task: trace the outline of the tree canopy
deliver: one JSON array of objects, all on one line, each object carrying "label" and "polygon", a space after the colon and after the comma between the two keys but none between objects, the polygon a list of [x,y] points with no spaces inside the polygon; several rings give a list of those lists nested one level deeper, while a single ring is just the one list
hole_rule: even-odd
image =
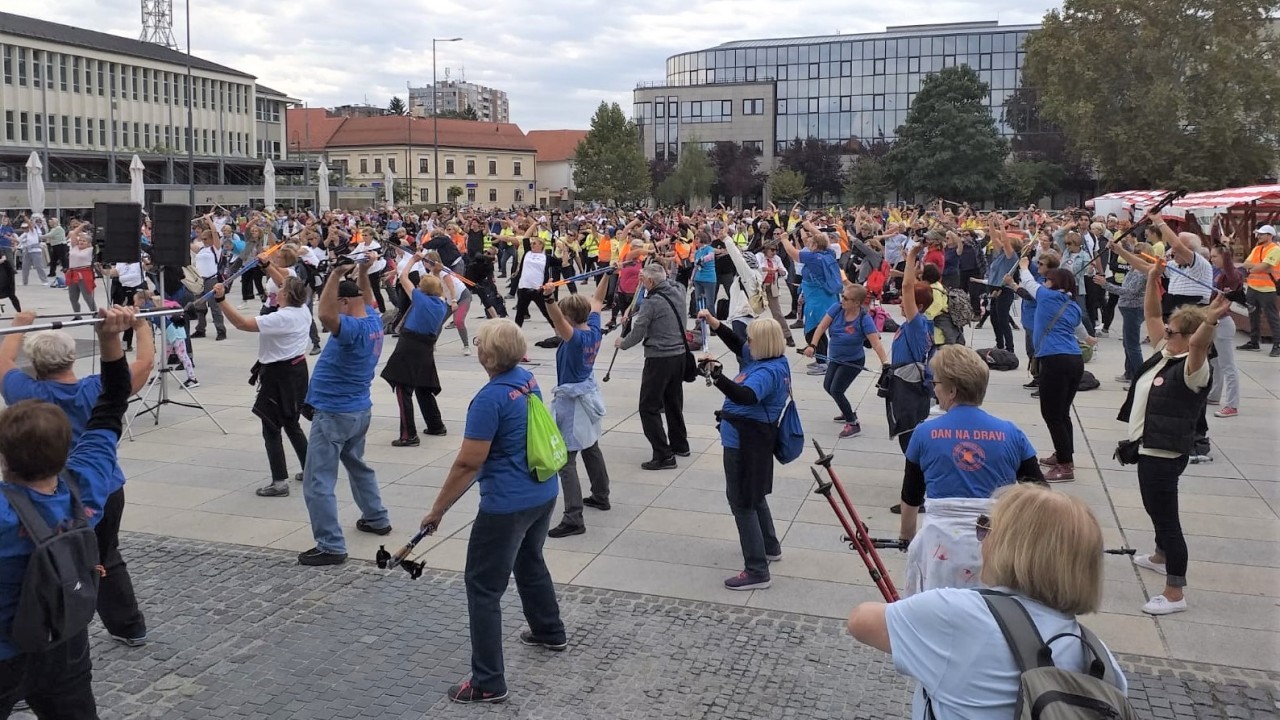
[{"label": "tree canopy", "polygon": [[798,171],[785,167],[778,167],[770,177],[770,194],[773,202],[785,204],[802,201],[810,195],[810,189],[807,185],[805,176]]},{"label": "tree canopy", "polygon": [[709,160],[707,152],[703,150],[696,139],[683,144],[675,170],[658,186],[654,196],[660,203],[693,205],[697,200],[709,198],[716,173]]},{"label": "tree canopy", "polygon": [[907,114],[904,124],[897,129],[897,141],[885,159],[888,170],[900,189],[910,194],[944,198],[957,201],[980,201],[993,198],[999,193],[1002,168],[1007,152],[1007,144],[998,134],[994,120],[983,102],[989,95],[989,86],[981,81],[976,71],[966,66],[953,66],[926,77]]},{"label": "tree canopy", "polygon": [[400,116],[406,115],[408,111],[403,99],[398,96],[394,96],[390,101],[387,110],[389,114]]},{"label": "tree canopy", "polygon": [[729,202],[736,198],[754,197],[760,193],[766,176],[758,171],[760,151],[735,142],[716,142],[709,154],[709,160],[715,172],[715,180],[712,190],[713,194],[725,197]]},{"label": "tree canopy", "polygon": [[841,193],[843,180],[842,152],[839,145],[826,142],[812,136],[805,139],[795,138],[783,151],[779,157],[782,166],[796,171],[802,175],[809,190],[806,198],[813,195],[820,203],[829,196],[834,197]]},{"label": "tree canopy", "polygon": [[573,175],[579,198],[590,201],[629,203],[641,202],[649,196],[652,185],[649,165],[641,148],[639,131],[633,122],[628,121],[617,103],[610,104],[602,102],[592,119],[589,132],[576,148]]},{"label": "tree canopy", "polygon": [[1097,169],[1107,186],[1118,187],[1185,186],[1193,189],[1248,184],[1268,174],[1280,154],[1280,37],[1269,30],[1270,19],[1280,11],[1280,1],[1248,2],[1233,0],[1066,0],[1061,11],[1049,11],[1040,30],[1028,37],[1024,70],[1027,82],[1038,89],[1043,116],[1061,127],[1072,147]]}]

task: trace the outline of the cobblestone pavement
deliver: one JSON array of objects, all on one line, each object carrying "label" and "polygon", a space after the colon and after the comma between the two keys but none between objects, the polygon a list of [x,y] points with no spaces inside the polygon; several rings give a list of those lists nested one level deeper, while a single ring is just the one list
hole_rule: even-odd
[{"label": "cobblestone pavement", "polygon": [[[518,718],[899,718],[909,716],[909,684],[895,673],[887,656],[853,643],[838,620],[689,600],[679,600],[584,587],[559,587],[562,612],[569,631],[570,651],[558,654],[521,645],[516,638],[523,626],[513,589],[506,602],[506,658],[511,698],[505,705],[476,707],[450,705],[442,693],[469,672],[469,653],[464,589],[459,573],[431,569],[417,582],[358,561],[336,568],[302,568],[290,552],[129,533],[123,543],[149,623],[153,643],[139,650],[116,646],[98,629],[94,642],[96,689],[104,720],[131,718],[439,718],[491,716]],[[1130,669],[1131,696],[1141,715],[1152,718],[1275,718],[1280,710],[1280,678],[1262,673],[1125,656]]]}]

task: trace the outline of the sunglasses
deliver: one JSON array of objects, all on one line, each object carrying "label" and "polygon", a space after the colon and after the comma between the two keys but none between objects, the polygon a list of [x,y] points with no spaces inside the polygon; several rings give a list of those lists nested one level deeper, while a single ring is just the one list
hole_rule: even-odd
[{"label": "sunglasses", "polygon": [[1170,337],[1179,335],[1186,336],[1190,336],[1192,333],[1181,332],[1173,330],[1170,325],[1165,325],[1164,329],[1167,336],[1171,336]]},{"label": "sunglasses", "polygon": [[980,515],[976,522],[975,529],[975,534],[976,538],[979,542],[983,542],[989,534],[991,529],[991,521],[989,517],[985,515]]}]

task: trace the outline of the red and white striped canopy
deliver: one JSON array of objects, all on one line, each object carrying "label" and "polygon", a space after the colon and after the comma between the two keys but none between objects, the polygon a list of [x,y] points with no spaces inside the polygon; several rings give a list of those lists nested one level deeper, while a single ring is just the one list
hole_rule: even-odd
[{"label": "red and white striped canopy", "polygon": [[1229,212],[1233,208],[1249,206],[1267,210],[1280,210],[1280,184],[1271,184],[1191,193],[1180,199],[1161,213],[1167,217],[1182,218],[1188,212],[1200,214],[1217,214]]},{"label": "red and white striped canopy", "polygon": [[1096,197],[1086,201],[1085,206],[1093,209],[1100,215],[1114,213],[1131,214],[1135,209],[1139,209],[1153,204],[1166,195],[1168,191],[1158,190],[1134,190],[1115,192]]}]

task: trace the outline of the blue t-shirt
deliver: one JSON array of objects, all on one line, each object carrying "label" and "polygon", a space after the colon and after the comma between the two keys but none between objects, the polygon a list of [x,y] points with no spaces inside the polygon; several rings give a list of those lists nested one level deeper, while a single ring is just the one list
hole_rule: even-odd
[{"label": "blue t-shirt", "polygon": [[865,350],[863,342],[868,336],[878,332],[873,321],[868,313],[859,308],[858,314],[853,318],[847,317],[841,304],[837,302],[827,310],[826,315],[830,318],[828,355],[831,360],[848,363],[865,364]]},{"label": "blue t-shirt", "polygon": [[991,285],[1003,286],[1004,279],[1013,269],[1018,264],[1018,255],[1015,253],[1011,255],[1007,255],[998,248],[994,255],[989,262],[986,282]]},{"label": "blue t-shirt", "polygon": [[[1035,358],[1061,354],[1082,355],[1074,330],[1082,321],[1083,315],[1078,304],[1064,292],[1043,287],[1037,288],[1033,339]],[[1061,316],[1054,320],[1061,310]]]},{"label": "blue t-shirt", "polygon": [[331,336],[314,368],[306,400],[316,410],[334,413],[352,413],[370,409],[372,404],[370,389],[383,346],[383,323],[375,308],[366,307],[367,314],[363,319],[341,314],[339,328]]},{"label": "blue t-shirt", "polygon": [[[924,720],[926,703],[920,688],[927,687],[934,711],[939,719],[962,717],[972,720],[1005,720],[1014,717],[1019,688],[1020,672],[996,621],[981,595],[972,589],[943,588],[924,591],[888,605],[884,612],[896,671],[921,682],[914,695],[912,720]],[[1075,618],[1025,598],[1020,598],[1043,639],[1080,631]],[[1084,645],[1078,640],[1063,637],[1052,644],[1054,665],[1078,672],[1085,670]],[[1109,650],[1107,660],[1114,671],[1119,689],[1127,693],[1127,682]]]},{"label": "blue t-shirt", "polygon": [[587,321],[588,330],[574,329],[572,338],[561,343],[557,349],[556,356],[557,383],[561,385],[586,381],[592,378],[594,366],[603,337],[600,324],[600,315],[596,312],[590,312]]},{"label": "blue t-shirt", "polygon": [[403,325],[404,329],[414,332],[429,335],[438,335],[448,314],[448,303],[440,297],[428,295],[415,287],[412,294],[410,306]]},{"label": "blue t-shirt", "polygon": [[464,436],[468,439],[491,442],[489,452],[476,477],[480,490],[480,511],[497,514],[513,513],[547,503],[556,497],[558,490],[557,476],[538,483],[528,466],[526,443],[528,400],[520,387],[541,399],[536,378],[524,368],[516,367],[493,378],[476,393],[468,408]]},{"label": "blue t-shirt", "polygon": [[[726,398],[722,408],[722,413],[776,425],[790,393],[790,367],[785,358],[780,357],[751,363],[735,378],[735,382],[751,389],[757,397],[757,403],[749,406],[741,405]],[[740,448],[739,433],[731,422],[721,421],[720,431],[723,448]]]},{"label": "blue t-shirt", "polygon": [[693,278],[695,282],[717,282],[717,276],[715,262],[715,249],[708,245],[698,248],[694,255],[694,259],[696,270]]},{"label": "blue t-shirt", "polygon": [[926,317],[923,312],[918,312],[914,318],[899,325],[890,348],[891,364],[896,366],[914,362],[927,362],[930,353],[933,325]]},{"label": "blue t-shirt", "polygon": [[13,248],[16,236],[16,232],[12,226],[8,225],[0,226],[0,248]]},{"label": "blue t-shirt", "polygon": [[[102,390],[101,376],[96,374],[81,378],[74,383],[67,383],[35,379],[18,369],[12,369],[3,377],[3,386],[0,390],[6,405],[12,405],[23,400],[34,399],[57,405],[67,416],[71,426],[73,445],[82,435]],[[124,471],[117,464],[114,477],[122,487],[125,481]]]},{"label": "blue t-shirt", "polygon": [[990,497],[997,488],[1016,482],[1018,467],[1026,460],[1035,456],[1035,451],[1024,432],[1013,423],[996,417],[976,406],[956,405],[943,415],[927,419],[915,429],[906,451],[906,458],[923,468],[927,497],[934,499],[957,498],[981,499]]},{"label": "blue t-shirt", "polygon": [[[113,431],[99,429],[85,432],[81,423],[81,431],[67,460],[67,471],[63,477],[78,478],[78,489],[89,525],[97,525],[107,497],[122,486],[123,477],[119,470],[116,449],[118,437]],[[21,526],[17,514],[4,496],[0,494],[0,662],[15,657],[20,653],[9,641],[9,634],[13,621],[27,564],[34,545]],[[71,518],[70,493],[65,482],[60,480],[54,494],[45,495],[28,488],[22,488],[48,524],[55,528]]]}]

